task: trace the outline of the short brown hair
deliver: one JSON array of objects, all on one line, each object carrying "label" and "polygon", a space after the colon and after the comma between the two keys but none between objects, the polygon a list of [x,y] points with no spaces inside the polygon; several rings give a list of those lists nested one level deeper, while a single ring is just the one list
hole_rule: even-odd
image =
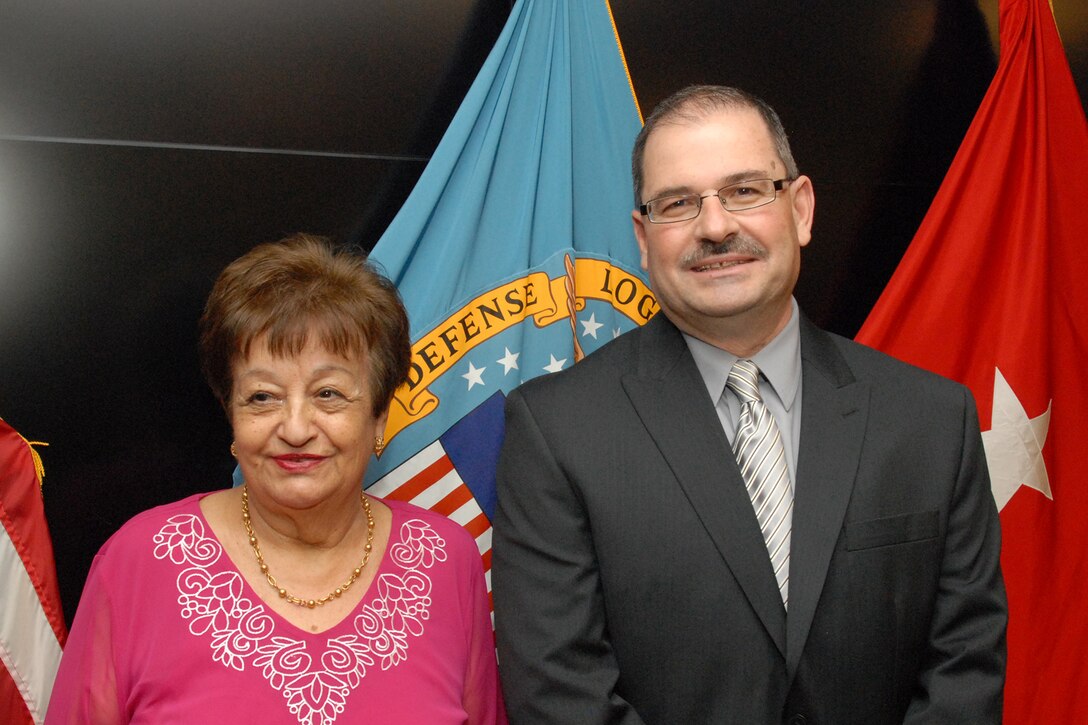
[{"label": "short brown hair", "polygon": [[669,123],[692,123],[717,111],[749,108],[759,113],[766,125],[776,150],[785,167],[787,176],[792,179],[800,174],[791,150],[781,119],[772,107],[760,98],[735,87],[707,85],[692,85],[680,90],[659,103],[645,122],[634,144],[632,154],[632,172],[635,209],[645,202],[642,198],[643,176],[643,159],[648,138],[659,125]]},{"label": "short brown hair", "polygon": [[211,389],[229,414],[234,362],[247,356],[255,339],[265,335],[272,355],[298,355],[312,336],[330,352],[341,355],[366,355],[369,364],[370,390],[376,416],[387,408],[397,387],[407,379],[411,353],[408,318],[395,286],[363,256],[333,247],[327,239],[300,233],[277,242],[259,245],[227,266],[215,281],[200,321],[200,351],[203,370]]}]

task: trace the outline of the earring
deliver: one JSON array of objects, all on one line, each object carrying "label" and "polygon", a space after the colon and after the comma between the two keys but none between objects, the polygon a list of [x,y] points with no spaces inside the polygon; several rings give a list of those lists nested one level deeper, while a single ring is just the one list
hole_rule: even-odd
[{"label": "earring", "polygon": [[232,441],[232,442],[230,446],[230,452],[232,456],[232,457],[237,458],[237,452],[235,442]]},{"label": "earring", "polygon": [[375,456],[380,457],[386,445],[383,435],[377,435],[375,438]]}]

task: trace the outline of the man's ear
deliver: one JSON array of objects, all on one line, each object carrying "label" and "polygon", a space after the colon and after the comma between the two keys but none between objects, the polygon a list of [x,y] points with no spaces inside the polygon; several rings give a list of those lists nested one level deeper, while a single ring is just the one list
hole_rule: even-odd
[{"label": "man's ear", "polygon": [[640,251],[642,269],[648,272],[648,247],[646,237],[646,224],[649,223],[647,218],[642,215],[638,209],[634,209],[632,213],[633,229]]},{"label": "man's ear", "polygon": [[802,174],[791,185],[790,197],[796,231],[800,246],[806,246],[811,239],[811,231],[814,218],[814,209],[815,203],[813,186],[810,178]]}]

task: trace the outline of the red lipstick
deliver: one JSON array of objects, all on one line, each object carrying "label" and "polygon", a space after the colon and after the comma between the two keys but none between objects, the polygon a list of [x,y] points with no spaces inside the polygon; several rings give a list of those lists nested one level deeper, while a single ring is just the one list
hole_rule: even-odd
[{"label": "red lipstick", "polygon": [[307,472],[317,467],[326,457],[313,454],[300,454],[285,454],[272,457],[273,459],[281,469],[293,473],[302,473]]}]

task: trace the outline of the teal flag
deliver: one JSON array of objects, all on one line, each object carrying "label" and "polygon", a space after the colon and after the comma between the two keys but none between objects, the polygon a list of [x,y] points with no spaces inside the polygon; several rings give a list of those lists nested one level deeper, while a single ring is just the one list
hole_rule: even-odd
[{"label": "teal flag", "polygon": [[494,494],[494,469],[501,438],[504,394],[529,378],[566,368],[615,336],[644,322],[658,310],[641,270],[630,214],[633,208],[630,151],[642,121],[606,0],[520,0],[413,192],[370,255],[398,285],[411,319],[413,350],[410,380],[395,395],[385,436],[389,447],[367,473],[368,492],[415,502],[453,516],[473,532],[487,561]]}]

